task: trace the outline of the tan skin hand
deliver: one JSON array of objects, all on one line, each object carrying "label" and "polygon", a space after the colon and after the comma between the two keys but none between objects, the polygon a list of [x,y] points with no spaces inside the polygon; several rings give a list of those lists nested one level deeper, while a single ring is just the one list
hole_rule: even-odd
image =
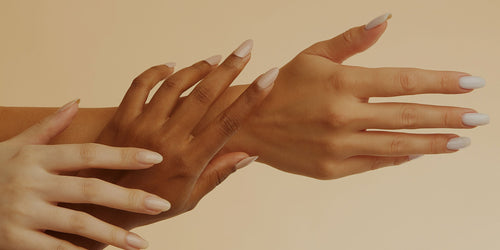
[{"label": "tan skin hand", "polygon": [[[227,153],[214,157],[245,120],[260,104],[270,92],[274,81],[278,73],[278,69],[271,70],[261,76],[228,108],[220,113],[217,118],[195,136],[192,135],[192,131],[210,108],[212,104],[237,76],[250,59],[250,54],[239,57],[236,52],[231,55],[219,66],[202,61],[171,75],[173,69],[163,65],[152,67],[135,79],[113,118],[100,135],[98,142],[113,145],[134,145],[154,150],[164,155],[164,161],[148,170],[139,172],[125,171],[82,171],[78,175],[97,177],[126,187],[142,189],[156,194],[170,201],[173,205],[170,210],[156,216],[150,217],[135,213],[126,212],[95,206],[77,206],[76,208],[90,212],[97,217],[119,226],[130,228],[151,223],[178,215],[194,208],[201,198],[213,189],[238,168],[236,164],[250,157],[244,152]],[[147,105],[145,103],[150,90],[162,79],[166,79]],[[179,96],[188,88],[199,82],[191,93],[181,104],[177,103]],[[73,242],[94,248],[104,247],[69,237]],[[70,236],[57,235],[66,238]]]}]

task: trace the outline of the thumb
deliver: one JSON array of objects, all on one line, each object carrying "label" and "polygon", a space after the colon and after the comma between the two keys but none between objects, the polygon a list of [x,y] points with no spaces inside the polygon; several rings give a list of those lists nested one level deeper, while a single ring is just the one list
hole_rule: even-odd
[{"label": "thumb", "polygon": [[229,175],[233,173],[237,170],[249,165],[259,157],[255,156],[250,157],[248,154],[241,152],[236,152],[234,153],[228,153],[213,159],[205,169],[198,180],[190,198],[194,205],[204,196],[225,180]]},{"label": "thumb", "polygon": [[327,58],[336,63],[341,63],[350,57],[366,50],[376,43],[386,29],[387,25],[386,21],[392,17],[392,14],[388,13],[374,19],[366,25],[353,28],[334,38],[316,43],[302,52],[308,54],[322,56]]},{"label": "thumb", "polygon": [[22,145],[35,144],[47,144],[52,138],[60,133],[69,126],[72,120],[76,114],[78,110],[79,98],[66,104],[53,114],[45,118],[12,139],[12,142]]}]

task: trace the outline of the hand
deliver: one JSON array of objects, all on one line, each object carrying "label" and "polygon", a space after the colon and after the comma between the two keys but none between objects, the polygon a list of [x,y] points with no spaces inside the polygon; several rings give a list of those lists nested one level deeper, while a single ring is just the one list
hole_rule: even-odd
[{"label": "hand", "polygon": [[[262,75],[228,108],[219,114],[215,120],[193,137],[192,131],[218,97],[238,75],[250,59],[250,51],[253,41],[246,41],[217,68],[220,57],[214,57],[197,63],[170,76],[173,69],[165,65],[155,66],[146,71],[136,78],[110,122],[100,135],[98,142],[113,145],[139,146],[160,152],[166,158],[163,162],[149,169],[140,171],[84,171],[80,175],[96,177],[111,181],[119,185],[147,190],[169,200],[172,204],[172,209],[155,217],[150,217],[103,208],[85,207],[81,208],[109,222],[126,227],[135,227],[171,217],[193,209],[200,199],[213,189],[235,170],[244,166],[256,158],[242,152],[233,152],[214,157],[230,137],[271,91],[274,80],[278,73],[278,69],[273,69]],[[147,105],[145,103],[151,89],[162,79],[166,79]],[[201,80],[200,82],[182,103],[178,103],[180,94]]]},{"label": "hand", "polygon": [[169,209],[170,205],[166,200],[140,190],[128,189],[96,179],[59,175],[63,172],[91,168],[125,169],[130,170],[144,169],[162,161],[162,157],[158,153],[136,148],[118,148],[95,144],[53,145],[43,145],[67,127],[78,110],[77,102],[72,102],[63,107],[56,113],[16,137],[0,143],[0,215],[0,249],[82,249],[70,243],[48,236],[43,231],[50,230],[79,235],[124,249],[146,248],[147,242],[135,234],[100,220],[86,213],[59,207],[56,203],[88,203],[142,214],[155,215]]},{"label": "hand", "polygon": [[[243,151],[259,156],[259,161],[284,171],[322,179],[332,179],[392,165],[397,165],[422,154],[452,153],[470,143],[469,138],[459,138],[453,134],[416,134],[382,131],[371,131],[373,129],[462,128],[469,128],[488,123],[488,115],[478,114],[472,109],[405,103],[369,103],[370,97],[387,97],[430,93],[457,94],[467,93],[484,84],[480,78],[470,77],[465,73],[402,68],[367,68],[341,65],[344,60],[357,53],[365,50],[377,41],[386,28],[388,23],[384,22],[369,31],[363,26],[354,28],[330,40],[317,43],[298,54],[293,60],[281,68],[273,90],[256,114],[248,120],[226,146],[225,151]],[[225,101],[221,101],[219,106],[223,107]],[[231,96],[226,96],[226,100],[232,100]]]}]

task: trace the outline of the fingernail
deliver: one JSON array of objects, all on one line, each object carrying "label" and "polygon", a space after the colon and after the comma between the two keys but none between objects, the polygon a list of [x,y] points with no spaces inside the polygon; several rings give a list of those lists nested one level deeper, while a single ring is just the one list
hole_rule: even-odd
[{"label": "fingernail", "polygon": [[458,138],[453,138],[449,140],[447,144],[447,148],[450,150],[458,150],[466,147],[470,145],[471,143],[471,139],[467,137],[456,137]]},{"label": "fingernail", "polygon": [[485,79],[475,76],[464,76],[459,79],[459,84],[461,88],[468,89],[476,89],[481,88],[485,86]]},{"label": "fingernail", "polygon": [[369,30],[374,28],[380,25],[389,19],[392,18],[392,14],[391,13],[387,13],[377,17],[368,23],[365,27],[366,30]]},{"label": "fingernail", "polygon": [[157,164],[163,161],[163,158],[161,154],[155,152],[149,151],[141,151],[136,154],[136,160],[142,163],[147,164]]},{"label": "fingernail", "polygon": [[80,99],[76,99],[66,104],[59,109],[58,110],[56,113],[60,113],[66,110],[75,104],[75,103],[78,104],[80,103]]},{"label": "fingernail", "polygon": [[407,158],[409,158],[409,161],[411,161],[419,158],[423,156],[423,154],[418,154],[420,155],[411,155]]},{"label": "fingernail", "polygon": [[222,57],[221,55],[216,55],[212,56],[204,60],[206,62],[213,66],[213,65],[217,65],[221,61]]},{"label": "fingernail", "polygon": [[465,125],[470,126],[476,126],[485,125],[489,123],[490,122],[490,118],[489,115],[480,113],[467,113],[462,116],[462,120]]},{"label": "fingernail", "polygon": [[235,55],[241,58],[245,57],[249,54],[253,47],[253,41],[254,40],[250,39],[245,41],[232,53]]},{"label": "fingernail", "polygon": [[174,68],[176,65],[176,63],[174,62],[170,62],[163,64],[170,68]]},{"label": "fingernail", "polygon": [[166,200],[156,197],[149,197],[145,199],[144,203],[146,208],[157,212],[163,212],[167,211],[171,208],[171,204]]},{"label": "fingernail", "polygon": [[249,165],[258,159],[258,156],[250,156],[252,157],[248,157],[238,162],[235,166],[235,167],[237,170],[245,167]]},{"label": "fingernail", "polygon": [[129,233],[126,237],[126,242],[132,247],[140,249],[144,249],[148,247],[149,245],[149,243],[145,240],[141,238],[141,237],[134,233]]},{"label": "fingernail", "polygon": [[259,78],[257,82],[258,87],[262,89],[263,89],[267,88],[273,84],[276,79],[279,73],[279,68],[274,68],[261,75]]}]

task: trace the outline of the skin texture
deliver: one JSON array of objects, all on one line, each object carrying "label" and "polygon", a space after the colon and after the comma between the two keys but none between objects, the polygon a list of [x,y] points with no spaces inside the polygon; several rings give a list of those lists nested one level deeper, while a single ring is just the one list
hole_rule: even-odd
[{"label": "skin texture", "polygon": [[45,145],[49,140],[67,127],[78,110],[77,103],[73,102],[67,108],[52,115],[12,139],[0,143],[0,223],[0,249],[82,249],[68,242],[60,240],[43,233],[44,230],[52,230],[84,236],[107,244],[126,249],[136,249],[127,243],[126,236],[136,235],[125,230],[97,219],[89,214],[56,206],[58,202],[77,203],[91,203],[107,207],[145,214],[150,217],[163,211],[152,209],[145,205],[145,200],[158,196],[135,189],[127,189],[98,179],[59,175],[66,171],[75,171],[87,168],[99,168],[135,170],[148,168],[161,161],[161,157],[148,163],[136,159],[138,153],[158,154],[143,149],[133,148],[117,148],[97,144]]}]

